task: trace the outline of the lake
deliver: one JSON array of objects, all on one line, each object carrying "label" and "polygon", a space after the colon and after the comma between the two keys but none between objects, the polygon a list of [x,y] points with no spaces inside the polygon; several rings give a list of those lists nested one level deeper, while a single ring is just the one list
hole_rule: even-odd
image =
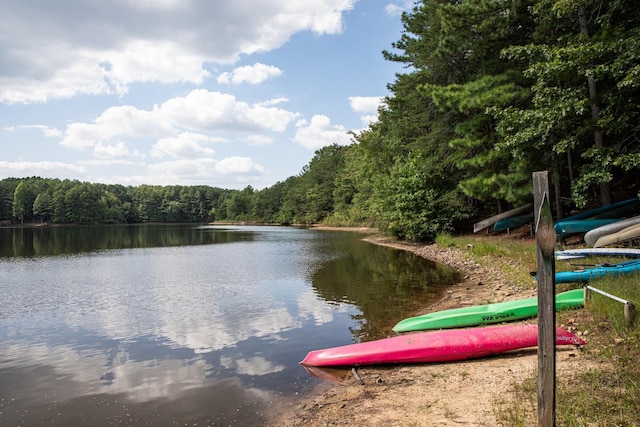
[{"label": "lake", "polygon": [[411,253],[363,242],[363,234],[289,227],[187,225],[119,225],[115,226],[71,226],[0,228],[0,426],[36,425],[65,426],[150,424],[157,425],[263,425],[271,409],[288,397],[309,392],[320,380],[310,376],[298,363],[311,350],[392,336],[393,324],[441,297],[446,288],[460,279],[454,269],[426,260]]}]

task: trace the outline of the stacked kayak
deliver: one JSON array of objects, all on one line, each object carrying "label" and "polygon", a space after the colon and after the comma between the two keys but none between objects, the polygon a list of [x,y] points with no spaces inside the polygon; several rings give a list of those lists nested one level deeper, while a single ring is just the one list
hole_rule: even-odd
[{"label": "stacked kayak", "polygon": [[625,228],[613,233],[599,237],[594,245],[596,248],[609,245],[628,241],[640,238],[640,224],[636,224]]},{"label": "stacked kayak", "polygon": [[560,221],[566,221],[588,219],[624,218],[631,216],[631,214],[637,210],[640,205],[640,198],[634,198],[614,203],[604,206],[579,213],[566,218]]},{"label": "stacked kayak", "polygon": [[[635,225],[640,224],[640,216],[634,216],[634,217],[625,219],[609,224],[601,226],[591,230],[585,234],[584,239],[586,245],[594,247],[598,241],[602,237],[616,233],[627,228]],[[604,244],[599,245],[604,247]]]},{"label": "stacked kayak", "polygon": [[571,235],[585,233],[597,228],[617,222],[619,218],[609,218],[607,219],[589,219],[567,220],[560,221],[555,223],[554,227],[557,235],[561,240]]},{"label": "stacked kayak", "polygon": [[524,205],[504,212],[493,216],[481,221],[474,224],[473,232],[476,233],[487,228],[492,225],[501,220],[528,213],[528,212],[533,210],[533,204],[529,203],[529,204]]},{"label": "stacked kayak", "polygon": [[563,219],[558,221],[554,224],[558,240],[563,240],[572,235],[576,234],[585,233],[597,228],[614,223],[622,219],[637,215],[640,208],[640,200],[638,197],[626,200],[586,211],[580,213]]},{"label": "stacked kayak", "polygon": [[617,276],[640,272],[640,260],[637,259],[616,264],[605,264],[586,269],[574,271],[563,271],[555,273],[555,283],[587,282],[593,279],[600,278],[607,276]]},{"label": "stacked kayak", "polygon": [[563,260],[576,258],[597,257],[613,257],[636,258],[640,258],[640,249],[628,248],[582,248],[578,249],[560,250],[555,252],[555,256],[557,260]]},{"label": "stacked kayak", "polygon": [[[502,326],[465,329],[455,329],[407,334],[399,336],[372,341],[312,351],[300,363],[304,366],[316,366],[320,367],[389,364],[429,363],[451,362],[479,358],[514,350],[538,346],[538,324],[519,324]],[[556,327],[556,345],[585,345],[584,341],[570,332]]]},{"label": "stacked kayak", "polygon": [[494,231],[502,231],[521,226],[530,223],[534,222],[534,216],[533,212],[525,214],[503,219],[497,221],[494,225]]},{"label": "stacked kayak", "polygon": [[[456,328],[505,322],[536,317],[538,312],[538,301],[536,297],[532,298],[483,305],[445,310],[405,319],[397,323],[392,329],[396,332],[405,332],[435,329]],[[577,308],[584,306],[584,289],[580,288],[557,294],[555,300],[557,310]]]}]

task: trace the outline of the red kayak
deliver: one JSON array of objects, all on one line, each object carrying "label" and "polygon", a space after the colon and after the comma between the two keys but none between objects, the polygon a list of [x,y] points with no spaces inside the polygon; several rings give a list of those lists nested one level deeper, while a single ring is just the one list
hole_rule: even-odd
[{"label": "red kayak", "polygon": [[[385,364],[432,363],[457,361],[478,358],[513,350],[538,346],[538,324],[518,324],[495,327],[445,330],[433,332],[414,333],[378,340],[312,351],[300,363],[306,366],[341,366]],[[556,328],[556,345],[583,345],[587,343],[564,329]]]}]

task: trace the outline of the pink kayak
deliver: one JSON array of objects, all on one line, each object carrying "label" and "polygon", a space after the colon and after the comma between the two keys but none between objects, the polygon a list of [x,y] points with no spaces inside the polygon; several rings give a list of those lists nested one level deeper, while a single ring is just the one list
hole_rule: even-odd
[{"label": "pink kayak", "polygon": [[[428,363],[447,362],[478,358],[513,350],[538,346],[538,324],[518,324],[495,327],[445,330],[433,332],[414,333],[378,340],[312,351],[300,363],[306,366],[339,366],[385,364]],[[583,345],[587,343],[564,329],[556,328],[556,345]]]}]

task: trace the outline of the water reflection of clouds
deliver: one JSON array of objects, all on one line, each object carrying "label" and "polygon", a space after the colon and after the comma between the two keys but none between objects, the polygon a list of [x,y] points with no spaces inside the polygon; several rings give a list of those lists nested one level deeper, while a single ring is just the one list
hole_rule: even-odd
[{"label": "water reflection of clouds", "polygon": [[[304,320],[311,318],[316,325],[332,322],[336,311],[346,311],[347,307],[341,304],[329,306],[315,296],[304,281],[289,279],[283,287],[282,281],[259,281],[249,274],[250,280],[241,280],[231,269],[215,282],[205,285],[210,276],[188,263],[176,266],[162,256],[155,256],[151,269],[155,278],[144,301],[123,301],[122,277],[103,284],[103,295],[112,302],[103,304],[110,309],[102,311],[96,322],[97,332],[118,338],[151,334],[168,339],[176,346],[189,348],[198,353],[207,353],[235,346],[239,343],[251,338],[266,338],[278,339],[278,334],[290,330],[302,328]],[[289,293],[292,304],[288,305],[281,294]],[[133,297],[141,298],[141,292],[136,292]]]},{"label": "water reflection of clouds", "polygon": [[[171,424],[210,425],[212,419],[228,425],[264,425],[263,415],[278,398],[272,392],[245,385],[238,377],[217,379],[206,376],[206,362],[200,359],[187,361],[167,360],[134,361],[123,351],[110,359],[105,354],[83,354],[67,346],[35,346],[31,348],[14,346],[10,348],[0,348],[0,395],[4,396],[0,416],[0,425],[77,425],[83,424],[105,425],[137,423],[146,425]],[[19,360],[6,360],[18,354],[22,355]],[[249,360],[245,363],[260,364],[258,360]],[[269,369],[266,362],[262,370]],[[246,407],[252,408],[248,413]]]},{"label": "water reflection of clouds", "polygon": [[239,343],[251,338],[259,338],[272,337],[276,340],[278,334],[285,331],[301,327],[301,320],[293,315],[284,307],[266,309],[249,317],[243,318],[241,323],[237,323],[219,313],[200,316],[196,313],[191,313],[185,316],[175,316],[168,312],[164,318],[163,326],[153,333],[168,339],[177,346],[190,348],[197,353],[207,353],[235,346]]},{"label": "water reflection of clouds", "polygon": [[284,365],[275,364],[262,357],[257,357],[233,359],[232,357],[224,356],[219,359],[222,366],[228,369],[233,370],[240,374],[255,376],[267,375],[273,373],[279,372],[285,369]]},{"label": "water reflection of clouds", "polygon": [[[11,369],[30,367],[50,367],[55,373],[56,381],[65,379],[76,395],[82,395],[126,393],[131,400],[141,402],[171,396],[182,391],[203,386],[212,380],[206,378],[207,364],[204,359],[195,359],[187,361],[171,359],[138,361],[132,359],[129,352],[121,348],[115,355],[96,351],[82,351],[67,345],[51,346],[40,345],[31,347],[15,346],[0,349],[0,357],[4,360],[12,359]],[[14,357],[20,353],[20,360]],[[39,378],[43,381],[48,381],[48,378]]]},{"label": "water reflection of clouds", "polygon": [[310,290],[305,291],[298,295],[297,303],[299,308],[300,316],[306,319],[312,318],[317,326],[333,321],[335,313],[340,312],[341,314],[350,310],[350,306],[344,303],[328,304],[324,301],[320,300],[314,292]]},{"label": "water reflection of clouds", "polygon": [[[183,399],[203,391],[215,390],[217,396],[240,395],[247,399],[267,400],[270,393],[241,383],[270,385],[271,378],[294,376],[298,366],[290,363],[303,349],[297,339],[307,326],[328,324],[354,308],[346,303],[329,304],[313,293],[306,270],[319,268],[320,262],[304,248],[279,247],[278,252],[264,251],[257,244],[249,248],[237,244],[106,252],[96,254],[40,260],[20,275],[29,277],[30,287],[17,286],[20,280],[12,278],[12,293],[21,298],[21,312],[10,311],[20,328],[11,339],[15,346],[7,348],[3,341],[0,350],[0,367],[5,368],[27,388],[37,381],[51,394],[64,392],[61,400],[102,394],[118,400],[123,395],[135,402],[151,402],[164,399]],[[21,342],[29,334],[44,345]],[[233,258],[241,259],[242,269],[232,263]],[[34,295],[47,302],[32,301]]]}]

